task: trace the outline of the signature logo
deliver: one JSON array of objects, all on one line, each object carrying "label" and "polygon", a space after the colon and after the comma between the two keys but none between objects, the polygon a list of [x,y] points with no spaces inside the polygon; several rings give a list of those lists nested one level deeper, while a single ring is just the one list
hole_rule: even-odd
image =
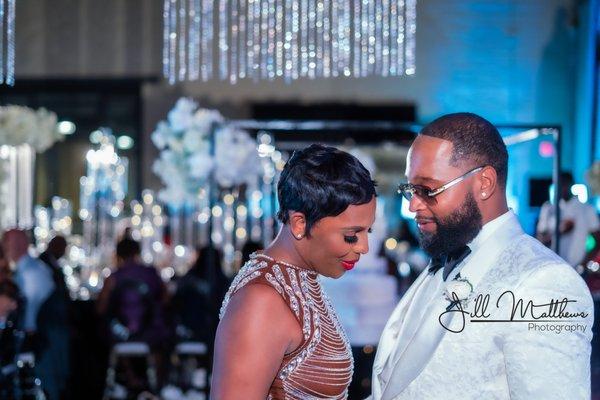
[{"label": "signature logo", "polygon": [[[473,311],[465,311],[457,295],[452,292],[452,301],[449,307],[439,315],[438,319],[441,325],[447,330],[454,333],[459,333],[463,331],[465,327],[467,318],[474,323],[549,323],[572,322],[577,318],[586,318],[589,314],[585,312],[580,312],[574,313],[567,311],[567,305],[578,302],[567,298],[559,299],[552,299],[549,303],[536,304],[530,299],[526,304],[524,299],[517,299],[512,290],[507,290],[500,295],[496,301],[496,308],[500,309],[500,305],[503,300],[509,303],[508,308],[510,312],[506,319],[490,319],[491,315],[489,311],[490,301],[491,296],[479,294],[474,300]],[[458,322],[451,327],[446,325],[454,318],[447,318],[454,314],[458,314],[459,318]]]}]

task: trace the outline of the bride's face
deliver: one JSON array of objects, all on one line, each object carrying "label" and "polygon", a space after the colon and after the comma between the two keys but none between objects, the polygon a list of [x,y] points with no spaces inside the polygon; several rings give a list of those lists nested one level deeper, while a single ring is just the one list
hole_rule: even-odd
[{"label": "bride's face", "polygon": [[313,225],[309,236],[304,239],[299,247],[303,257],[315,271],[325,276],[336,278],[340,277],[346,272],[352,270],[362,254],[366,254],[369,250],[368,241],[368,234],[375,220],[376,200],[374,196],[370,202],[360,205],[351,205],[343,212],[336,216],[322,218]]}]

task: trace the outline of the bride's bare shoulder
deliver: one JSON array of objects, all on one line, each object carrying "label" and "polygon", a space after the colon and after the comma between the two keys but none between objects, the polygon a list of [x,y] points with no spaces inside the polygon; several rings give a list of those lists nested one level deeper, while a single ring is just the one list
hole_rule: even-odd
[{"label": "bride's bare shoulder", "polygon": [[230,300],[225,313],[223,316],[219,329],[223,326],[233,325],[237,328],[243,328],[248,333],[248,329],[252,328],[258,332],[265,331],[269,331],[271,334],[282,333],[287,331],[296,324],[294,317],[285,301],[277,291],[271,286],[264,284],[251,284],[240,289]]}]

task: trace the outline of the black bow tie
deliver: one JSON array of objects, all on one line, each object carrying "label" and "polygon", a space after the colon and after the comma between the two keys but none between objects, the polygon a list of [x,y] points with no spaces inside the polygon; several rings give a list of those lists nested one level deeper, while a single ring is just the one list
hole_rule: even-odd
[{"label": "black bow tie", "polygon": [[432,259],[428,270],[430,274],[435,274],[439,269],[443,268],[443,280],[445,281],[452,270],[471,253],[471,249],[467,246],[464,246],[452,252],[436,257]]}]

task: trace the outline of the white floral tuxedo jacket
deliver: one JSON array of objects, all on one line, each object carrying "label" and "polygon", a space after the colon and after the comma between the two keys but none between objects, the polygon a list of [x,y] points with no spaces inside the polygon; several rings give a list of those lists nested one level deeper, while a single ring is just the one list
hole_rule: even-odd
[{"label": "white floral tuxedo jacket", "polygon": [[[420,399],[450,400],[483,399],[509,399],[514,400],[549,399],[590,399],[590,361],[593,318],[593,302],[585,282],[568,264],[536,240],[523,232],[515,215],[509,210],[498,226],[457,268],[459,274],[473,286],[473,292],[467,302],[456,304],[448,310],[450,303],[444,295],[445,285],[440,272],[433,275],[425,270],[406,293],[390,318],[382,335],[374,364],[372,400]],[[428,303],[419,302],[420,291],[431,279],[440,279],[439,289]],[[424,310],[414,309],[425,304]]]}]

